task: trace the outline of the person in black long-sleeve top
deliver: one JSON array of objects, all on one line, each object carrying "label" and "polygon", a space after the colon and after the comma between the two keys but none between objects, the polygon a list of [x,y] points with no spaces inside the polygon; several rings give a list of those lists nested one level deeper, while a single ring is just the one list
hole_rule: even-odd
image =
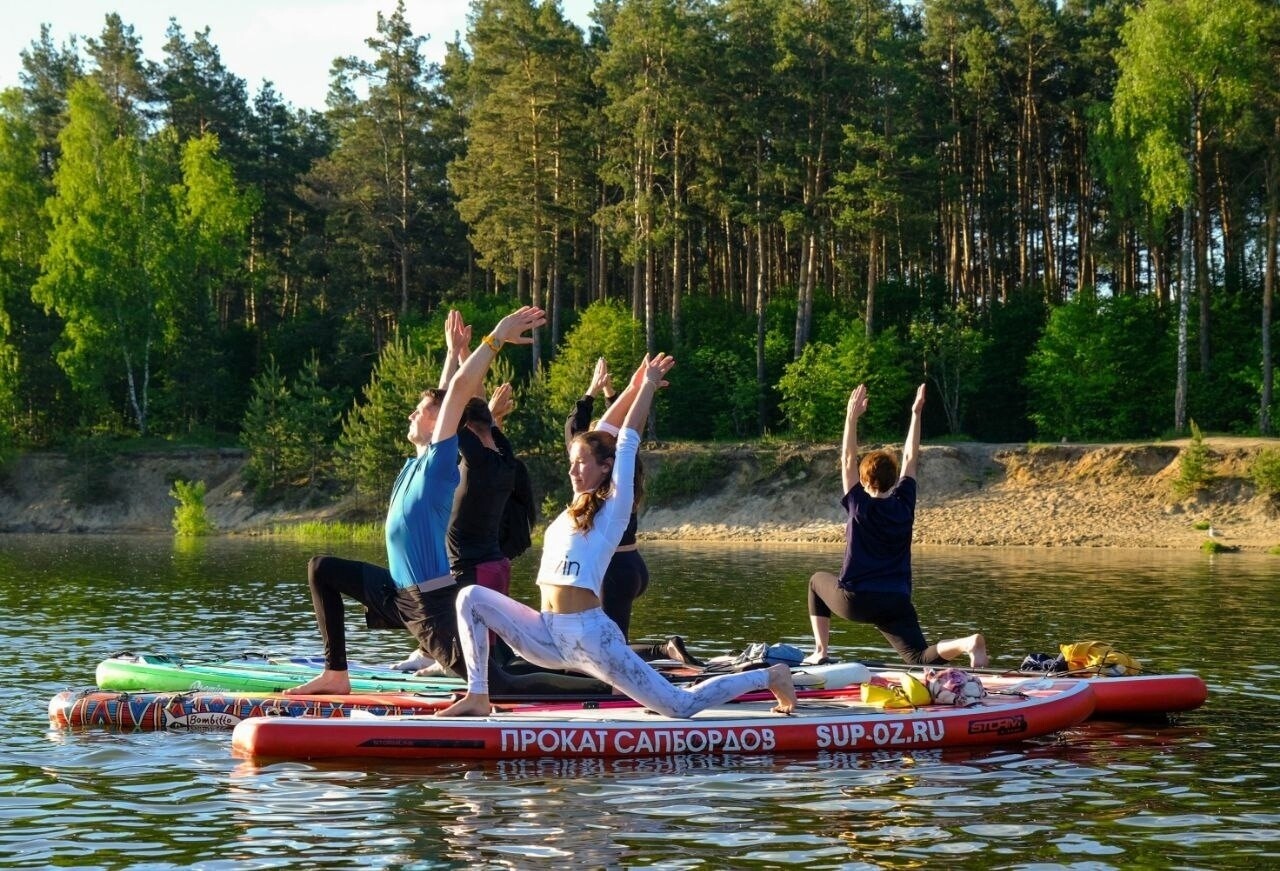
[{"label": "person in black long-sleeve top", "polygon": [[[638,550],[637,538],[639,505],[643,496],[643,471],[638,458],[636,464],[635,503],[626,529],[607,567],[601,591],[601,605],[603,610],[618,626],[625,637],[630,638],[629,628],[634,601],[647,590],[649,582],[648,568]],[[576,401],[574,411],[566,418],[565,439],[567,448],[576,435],[591,428],[597,392],[602,395],[607,405],[615,398],[606,360],[602,357],[597,360],[587,392]],[[693,665],[702,664],[686,650],[683,638],[674,634],[661,644],[631,644],[632,648],[646,660],[671,659]]]}]

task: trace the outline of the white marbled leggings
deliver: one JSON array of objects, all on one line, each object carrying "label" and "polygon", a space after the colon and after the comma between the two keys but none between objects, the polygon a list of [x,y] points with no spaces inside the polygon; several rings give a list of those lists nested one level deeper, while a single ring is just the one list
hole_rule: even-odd
[{"label": "white marbled leggings", "polygon": [[612,685],[615,689],[648,708],[666,716],[684,718],[748,692],[764,690],[769,685],[766,668],[717,676],[688,689],[672,684],[635,653],[615,623],[599,608],[572,614],[541,612],[492,590],[474,584],[461,589],[456,602],[460,643],[467,665],[469,692],[488,694],[487,669],[478,665],[489,661],[489,633],[483,629],[492,630],[528,661],[548,669],[571,669],[584,672]]}]

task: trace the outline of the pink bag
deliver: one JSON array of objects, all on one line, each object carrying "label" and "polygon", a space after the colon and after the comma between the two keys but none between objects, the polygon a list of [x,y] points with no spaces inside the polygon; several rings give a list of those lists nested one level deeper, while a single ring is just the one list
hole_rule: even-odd
[{"label": "pink bag", "polygon": [[925,680],[935,703],[942,704],[953,704],[964,708],[978,703],[986,694],[985,688],[978,678],[961,669],[952,667],[939,670],[927,669],[925,675]]}]

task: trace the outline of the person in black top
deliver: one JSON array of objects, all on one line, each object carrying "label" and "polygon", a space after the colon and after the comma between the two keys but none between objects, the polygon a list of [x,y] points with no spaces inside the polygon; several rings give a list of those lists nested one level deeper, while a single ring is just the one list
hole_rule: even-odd
[{"label": "person in black top", "polygon": [[474,397],[468,401],[459,430],[460,482],[454,494],[453,506],[447,535],[447,547],[451,571],[460,584],[476,583],[507,595],[510,587],[510,561],[500,547],[500,532],[504,510],[515,486],[517,469],[513,450],[505,435],[495,426],[489,406],[482,398]]},{"label": "person in black top", "polygon": [[[647,565],[639,553],[637,544],[638,510],[643,494],[643,471],[638,457],[636,463],[635,503],[628,524],[606,570],[601,591],[601,605],[603,610],[618,626],[624,637],[629,638],[629,628],[634,601],[647,590],[649,579]],[[615,397],[606,360],[602,357],[597,360],[587,392],[576,401],[574,410],[565,421],[566,448],[570,445],[577,434],[591,429],[596,393],[601,394],[608,405]],[[631,644],[632,648],[645,660],[670,659],[692,665],[702,664],[689,653],[681,636],[673,635],[661,644]]]},{"label": "person in black top", "polygon": [[[474,583],[507,595],[510,587],[510,560],[501,548],[500,537],[504,512],[516,486],[519,463],[509,442],[496,423],[512,409],[512,385],[502,384],[487,403],[480,383],[477,394],[468,400],[457,430],[459,461],[459,483],[455,490],[446,538],[450,569],[459,589]],[[492,644],[488,676],[496,694],[510,697],[571,694],[606,695],[612,688],[588,676],[542,670],[518,659],[504,642]],[[446,386],[470,355],[471,326],[465,324],[460,313],[453,309],[446,318],[445,333],[448,355],[440,379]],[[421,648],[395,667],[420,672],[435,671],[435,661]]]}]

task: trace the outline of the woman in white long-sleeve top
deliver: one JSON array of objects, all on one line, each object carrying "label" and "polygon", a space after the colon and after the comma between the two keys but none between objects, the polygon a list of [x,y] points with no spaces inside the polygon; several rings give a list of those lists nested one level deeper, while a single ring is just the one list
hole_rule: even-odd
[{"label": "woman in white long-sleeve top", "polygon": [[[468,587],[459,594],[457,607],[460,642],[468,665],[487,661],[489,629],[496,633],[528,660],[547,668],[571,668],[593,675],[636,701],[664,715],[683,718],[748,692],[769,689],[779,701],[774,710],[788,714],[797,703],[790,672],[786,665],[719,676],[689,688],[675,686],[632,651],[619,628],[602,610],[600,594],[604,573],[629,520],[633,501],[634,465],[642,428],[654,397],[675,361],[662,353],[643,361],[624,392],[608,411],[603,422],[621,426],[616,443],[609,433],[597,429],[577,436],[571,446],[569,471],[574,501],[547,529],[537,582],[541,590],[540,612],[484,587]],[[485,669],[468,668],[468,693],[439,716],[485,716],[491,711]]]}]

